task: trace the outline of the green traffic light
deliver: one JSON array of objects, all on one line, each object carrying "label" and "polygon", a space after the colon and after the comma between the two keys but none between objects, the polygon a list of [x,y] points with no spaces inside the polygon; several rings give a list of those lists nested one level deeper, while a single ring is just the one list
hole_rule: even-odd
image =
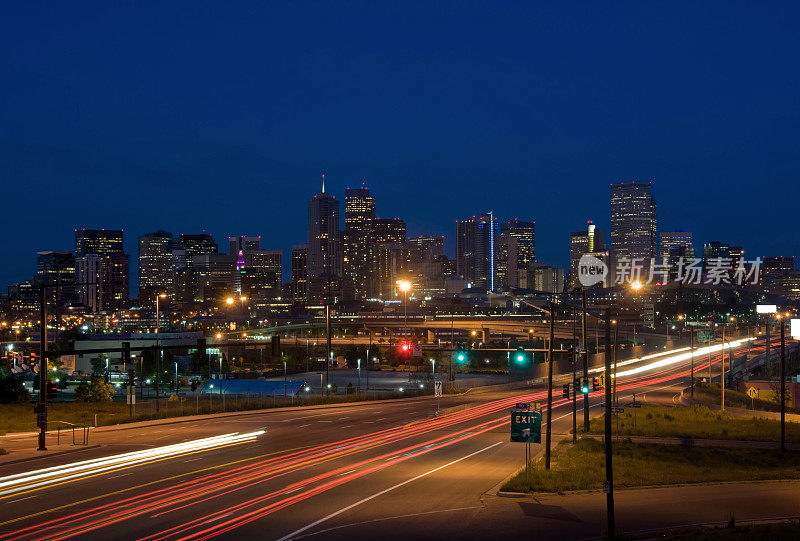
[{"label": "green traffic light", "polygon": [[521,354],[519,354],[516,358],[517,362],[522,363],[524,360],[524,356]]},{"label": "green traffic light", "polygon": [[465,358],[464,354],[459,354],[457,357],[457,359],[458,361],[462,362],[466,359]]}]

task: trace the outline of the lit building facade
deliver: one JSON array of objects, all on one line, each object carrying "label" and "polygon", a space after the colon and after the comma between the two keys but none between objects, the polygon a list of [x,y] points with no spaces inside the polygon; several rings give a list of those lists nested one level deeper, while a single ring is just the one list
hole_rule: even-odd
[{"label": "lit building facade", "polygon": [[649,267],[651,259],[656,257],[657,228],[656,213],[656,204],[651,192],[652,185],[648,182],[624,182],[611,185],[611,245],[612,257],[616,263],[622,260],[637,260],[645,272]]}]

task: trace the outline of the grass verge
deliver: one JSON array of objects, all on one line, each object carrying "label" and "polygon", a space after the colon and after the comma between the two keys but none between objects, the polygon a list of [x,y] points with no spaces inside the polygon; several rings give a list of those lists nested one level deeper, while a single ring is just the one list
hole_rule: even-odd
[{"label": "grass verge", "polygon": [[[752,399],[745,393],[726,388],[725,393],[725,401],[726,407],[731,407],[772,412],[780,412],[780,400],[773,401],[758,399]],[[721,404],[721,386],[717,383],[709,384],[701,382],[696,382],[695,387],[694,399],[699,402],[717,406]],[[795,412],[791,407],[791,398],[790,393],[787,393],[787,412]],[[685,396],[688,398],[689,394],[688,391]],[[777,390],[779,384],[775,383]]]},{"label": "grass verge", "polygon": [[[615,435],[622,436],[676,437],[702,439],[725,439],[755,441],[779,441],[780,433],[780,421],[755,417],[751,418],[732,417],[728,412],[710,410],[707,406],[660,406],[644,404],[637,409],[626,407],[624,413],[616,414],[612,419],[612,430]],[[800,442],[800,424],[787,422],[786,427],[786,438],[788,442]],[[604,418],[600,416],[590,420],[590,433],[601,435],[604,431]]]},{"label": "grass verge", "polygon": [[[614,442],[614,479],[616,488],[643,486],[725,481],[789,479],[800,479],[800,453],[759,449],[703,447],[641,443],[623,440]],[[530,479],[526,482],[524,469],[503,485],[502,490],[518,492],[558,492],[601,488],[605,479],[605,467],[604,444],[601,440],[580,439],[577,444],[563,442],[554,449],[552,470],[545,470],[543,461],[533,464]]]},{"label": "grass verge", "polygon": [[[252,396],[226,396],[224,411],[222,401],[218,396],[203,396],[198,400],[194,397],[185,398],[183,401],[162,399],[156,408],[156,400],[150,400],[136,403],[136,416],[131,416],[129,406],[123,402],[90,403],[74,402],[53,402],[48,405],[48,430],[55,430],[60,427],[64,430],[69,430],[71,426],[60,421],[77,425],[94,426],[96,417],[98,426],[103,426],[158,419],[226,412],[245,411],[278,407],[303,406],[346,403],[397,398],[407,398],[423,395],[415,391],[407,391],[403,394],[391,393],[367,396],[363,395],[338,395],[330,398],[316,397],[306,397],[293,400],[280,398]],[[33,404],[0,404],[0,435],[8,433],[29,432],[37,430]]]}]

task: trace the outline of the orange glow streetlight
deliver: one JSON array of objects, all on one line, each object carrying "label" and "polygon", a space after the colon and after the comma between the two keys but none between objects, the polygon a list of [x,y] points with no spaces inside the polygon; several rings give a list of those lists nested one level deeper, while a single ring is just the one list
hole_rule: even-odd
[{"label": "orange glow streetlight", "polygon": [[407,324],[407,313],[408,297],[408,293],[411,288],[411,283],[407,280],[397,280],[396,284],[399,290],[403,292],[404,296],[404,324]]}]

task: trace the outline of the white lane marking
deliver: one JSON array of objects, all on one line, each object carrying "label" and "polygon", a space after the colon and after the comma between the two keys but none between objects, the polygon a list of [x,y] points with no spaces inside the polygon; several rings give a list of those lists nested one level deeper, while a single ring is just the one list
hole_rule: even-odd
[{"label": "white lane marking", "polygon": [[113,479],[122,477],[127,476],[132,474],[130,473],[126,473],[124,474],[113,476],[108,477],[105,479]]},{"label": "white lane marking", "polygon": [[10,504],[11,504],[29,499],[36,497],[38,497],[36,495],[32,495],[27,497],[14,500],[5,503]]},{"label": "white lane marking", "polygon": [[277,541],[285,541],[295,536],[354,508],[396,489],[434,473],[462,461],[493,448],[505,442],[501,441],[469,454],[445,464],[378,492],[330,514],[299,529],[278,539]]},{"label": "white lane marking", "polygon": [[354,426],[355,425],[350,424],[352,425],[346,425],[339,427],[343,429],[346,428]]},{"label": "white lane marking", "polygon": [[205,457],[199,457],[198,458],[188,459],[190,460],[185,460],[182,462],[186,463],[201,460]]},{"label": "white lane marking", "polygon": [[295,428],[300,428],[304,427],[311,426],[311,423],[306,424],[302,425],[301,425]]}]

